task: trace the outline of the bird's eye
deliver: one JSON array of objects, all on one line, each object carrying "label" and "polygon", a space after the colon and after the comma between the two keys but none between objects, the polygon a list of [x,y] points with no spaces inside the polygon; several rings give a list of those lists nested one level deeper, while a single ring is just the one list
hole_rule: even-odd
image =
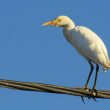
[{"label": "bird's eye", "polygon": [[60,20],[62,19],[57,19],[58,22],[62,21]]}]

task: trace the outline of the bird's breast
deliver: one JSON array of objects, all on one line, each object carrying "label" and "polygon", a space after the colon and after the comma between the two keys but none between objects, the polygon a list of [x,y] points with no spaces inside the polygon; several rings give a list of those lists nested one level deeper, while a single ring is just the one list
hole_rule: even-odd
[{"label": "bird's breast", "polygon": [[75,29],[71,29],[73,30],[64,30],[64,35],[65,37],[74,48],[82,55],[86,57],[87,57],[89,52],[91,53],[93,47],[94,49],[95,45],[91,40],[94,40],[88,37],[90,36],[87,36],[86,34],[90,35],[89,34],[89,33],[81,31],[82,30]]}]

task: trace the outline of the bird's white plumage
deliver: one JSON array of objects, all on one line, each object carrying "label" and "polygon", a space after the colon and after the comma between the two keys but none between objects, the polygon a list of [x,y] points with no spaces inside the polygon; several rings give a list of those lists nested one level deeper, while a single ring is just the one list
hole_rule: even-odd
[{"label": "bird's white plumage", "polygon": [[110,66],[109,58],[108,55],[106,47],[102,40],[92,31],[89,29],[85,27],[79,26],[77,26],[71,30],[64,29],[64,34],[66,38],[72,45],[73,46],[74,46],[77,51],[88,60],[90,60],[95,63],[97,64],[101,64],[103,67],[104,68],[109,68]]},{"label": "bird's white plumage", "polygon": [[103,65],[101,66],[105,69],[110,69],[110,61],[109,59],[107,50],[105,45],[101,39],[96,33],[89,29],[85,27],[81,26],[75,26],[74,22],[68,17],[66,16],[61,16],[57,17],[54,21],[44,24],[45,25],[51,25],[63,27],[63,32],[65,37],[74,48],[84,57],[88,60],[89,60],[97,64]]}]

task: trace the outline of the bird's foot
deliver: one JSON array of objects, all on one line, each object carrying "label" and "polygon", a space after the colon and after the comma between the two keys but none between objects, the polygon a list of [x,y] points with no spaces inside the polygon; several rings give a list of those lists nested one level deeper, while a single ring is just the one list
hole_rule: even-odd
[{"label": "bird's foot", "polygon": [[87,91],[89,91],[92,90],[87,87],[86,86],[82,87]]},{"label": "bird's foot", "polygon": [[95,96],[97,95],[97,90],[96,89],[92,89],[91,92],[92,95]]},{"label": "bird's foot", "polygon": [[84,89],[89,92],[90,90],[91,94],[91,95],[96,96],[97,94],[97,90],[93,88],[94,89],[89,89],[89,88],[85,86]]},{"label": "bird's foot", "polygon": [[[97,102],[97,99],[96,101],[95,97],[97,94],[97,90],[95,89],[90,89],[87,87],[83,87],[85,90],[89,92],[90,91],[92,96],[88,97],[87,96],[88,100],[92,99]],[[85,103],[84,98],[85,97],[81,97],[83,103]]]},{"label": "bird's foot", "polygon": [[88,100],[92,99],[96,102],[98,101],[93,97],[88,97]]},{"label": "bird's foot", "polygon": [[91,95],[93,96],[89,97],[89,99],[92,99],[97,102],[97,99],[96,101],[95,97],[97,94],[97,90],[93,88],[94,89],[89,90],[91,91]]},{"label": "bird's foot", "polygon": [[[89,87],[84,86],[83,89],[84,89],[88,92],[92,89],[87,88]],[[85,101],[83,96],[81,96],[82,101],[85,105]],[[91,97],[88,97],[88,99],[91,99]]]}]

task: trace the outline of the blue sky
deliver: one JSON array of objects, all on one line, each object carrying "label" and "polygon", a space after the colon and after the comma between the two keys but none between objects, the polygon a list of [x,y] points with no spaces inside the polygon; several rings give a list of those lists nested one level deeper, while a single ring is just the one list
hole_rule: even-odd
[{"label": "blue sky", "polygon": [[[66,15],[72,18],[76,25],[81,25],[86,26],[90,28],[96,32],[105,42],[110,54],[110,27],[109,29],[110,21],[110,16],[109,12],[110,8],[110,1],[100,0],[90,0],[92,1],[86,0],[85,1],[79,0],[70,0],[66,1],[62,0],[28,0],[0,0],[0,79],[9,79],[23,81],[29,81],[45,83],[61,85],[65,86],[74,87],[83,86],[86,81],[87,76],[89,71],[89,66],[87,62],[81,57],[65,39],[62,33],[62,29],[53,27],[42,27],[41,24],[46,21],[53,19],[60,15]],[[98,102],[91,101],[85,100],[86,104],[83,104],[80,97],[71,96],[65,95],[52,94],[21,91],[16,91],[8,89],[0,88],[0,108],[4,110],[17,110],[21,109],[30,110],[37,110],[35,109],[44,110],[53,110],[82,109],[89,109],[91,108],[95,110],[101,109],[99,110],[110,108],[110,100],[102,100],[98,99]],[[101,68],[100,71],[97,86],[98,89],[110,89],[110,71],[104,73]],[[90,83],[90,87],[92,87],[94,75]]]}]

